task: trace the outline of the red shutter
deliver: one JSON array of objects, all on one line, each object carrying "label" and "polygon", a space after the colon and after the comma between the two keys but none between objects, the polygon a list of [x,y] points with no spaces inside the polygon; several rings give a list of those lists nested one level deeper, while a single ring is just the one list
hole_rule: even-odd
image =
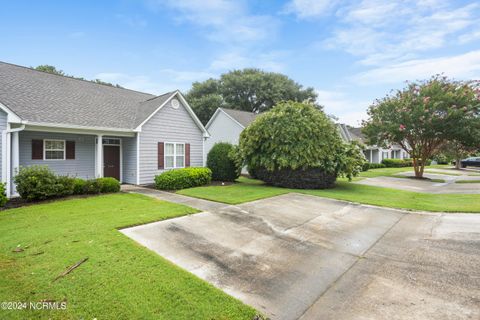
[{"label": "red shutter", "polygon": [[157,152],[158,156],[158,169],[164,169],[164,143],[162,142],[158,142],[158,148]]},{"label": "red shutter", "polygon": [[190,167],[190,145],[189,143],[185,143],[185,167]]},{"label": "red shutter", "polygon": [[32,140],[32,160],[43,160],[43,140]]},{"label": "red shutter", "polygon": [[75,141],[66,141],[66,159],[68,160],[75,159]]}]

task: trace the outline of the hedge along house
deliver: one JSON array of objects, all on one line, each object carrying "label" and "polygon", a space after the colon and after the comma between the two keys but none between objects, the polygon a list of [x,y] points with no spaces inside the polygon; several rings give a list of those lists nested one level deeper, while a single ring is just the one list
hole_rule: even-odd
[{"label": "hedge along house", "polygon": [[0,62],[0,129],[2,133],[0,148],[1,179],[7,186],[7,196],[16,195],[13,178],[21,166],[46,165],[59,175],[67,175],[87,179],[99,177],[114,177],[123,183],[138,184],[153,184],[154,176],[168,169],[204,165],[204,141],[209,135],[180,92],[176,91],[157,96],[140,92],[42,72],[28,68]]},{"label": "hedge along house", "polygon": [[365,157],[368,162],[373,163],[381,163],[383,159],[402,159],[409,158],[409,154],[405,151],[398,145],[392,145],[387,148],[383,148],[375,145],[367,145],[365,137],[361,131],[361,128],[356,128],[343,124],[337,124],[338,131],[343,140],[346,142],[356,141],[360,143],[364,146],[363,152]]}]

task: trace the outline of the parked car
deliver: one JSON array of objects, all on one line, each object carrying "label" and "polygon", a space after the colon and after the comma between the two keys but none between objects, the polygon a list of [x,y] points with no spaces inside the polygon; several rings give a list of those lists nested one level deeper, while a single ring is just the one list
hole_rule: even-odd
[{"label": "parked car", "polygon": [[466,159],[463,159],[461,162],[461,166],[462,168],[466,168],[468,166],[480,167],[480,157],[470,157]]}]

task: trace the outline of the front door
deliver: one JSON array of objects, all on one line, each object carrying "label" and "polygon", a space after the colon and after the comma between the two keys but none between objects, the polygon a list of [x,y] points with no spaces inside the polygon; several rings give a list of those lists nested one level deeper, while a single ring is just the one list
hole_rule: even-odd
[{"label": "front door", "polygon": [[112,177],[120,181],[120,147],[118,146],[104,146],[104,177]]}]

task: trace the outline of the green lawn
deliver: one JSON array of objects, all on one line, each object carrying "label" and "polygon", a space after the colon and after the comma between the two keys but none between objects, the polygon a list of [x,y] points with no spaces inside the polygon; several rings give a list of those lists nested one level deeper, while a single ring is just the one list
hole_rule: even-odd
[{"label": "green lawn", "polygon": [[324,190],[297,190],[268,186],[256,180],[241,177],[238,183],[226,186],[214,186],[200,187],[181,190],[178,193],[190,196],[231,204],[237,204],[292,192],[302,193],[317,196],[374,205],[414,210],[419,210],[443,212],[480,212],[480,194],[435,194],[419,193],[394,189],[370,186],[351,183],[339,180],[336,188]]},{"label": "green lawn", "polygon": [[465,184],[474,183],[480,183],[480,180],[456,180],[455,183]]},{"label": "green lawn", "polygon": [[[387,168],[369,169],[371,170],[361,172],[357,178],[368,178],[381,176],[398,177],[403,177],[398,175],[399,173],[408,172],[412,172],[413,174],[413,167],[403,167],[399,168]],[[433,166],[428,166],[424,169],[447,168],[450,166],[446,165],[431,165]],[[429,173],[440,174],[439,172],[430,172],[426,170],[425,173]]]},{"label": "green lawn", "polygon": [[[43,300],[67,302],[67,309],[63,311],[12,311],[0,310],[0,319],[188,319],[252,319],[256,311],[141,246],[119,232],[117,228],[171,218],[196,212],[192,208],[153,199],[142,195],[126,194],[116,194],[88,198],[59,201],[0,212],[0,301],[38,302]],[[75,263],[86,257],[87,261],[65,277],[53,282],[54,278]],[[18,246],[25,249],[22,253],[11,252]]]}]

